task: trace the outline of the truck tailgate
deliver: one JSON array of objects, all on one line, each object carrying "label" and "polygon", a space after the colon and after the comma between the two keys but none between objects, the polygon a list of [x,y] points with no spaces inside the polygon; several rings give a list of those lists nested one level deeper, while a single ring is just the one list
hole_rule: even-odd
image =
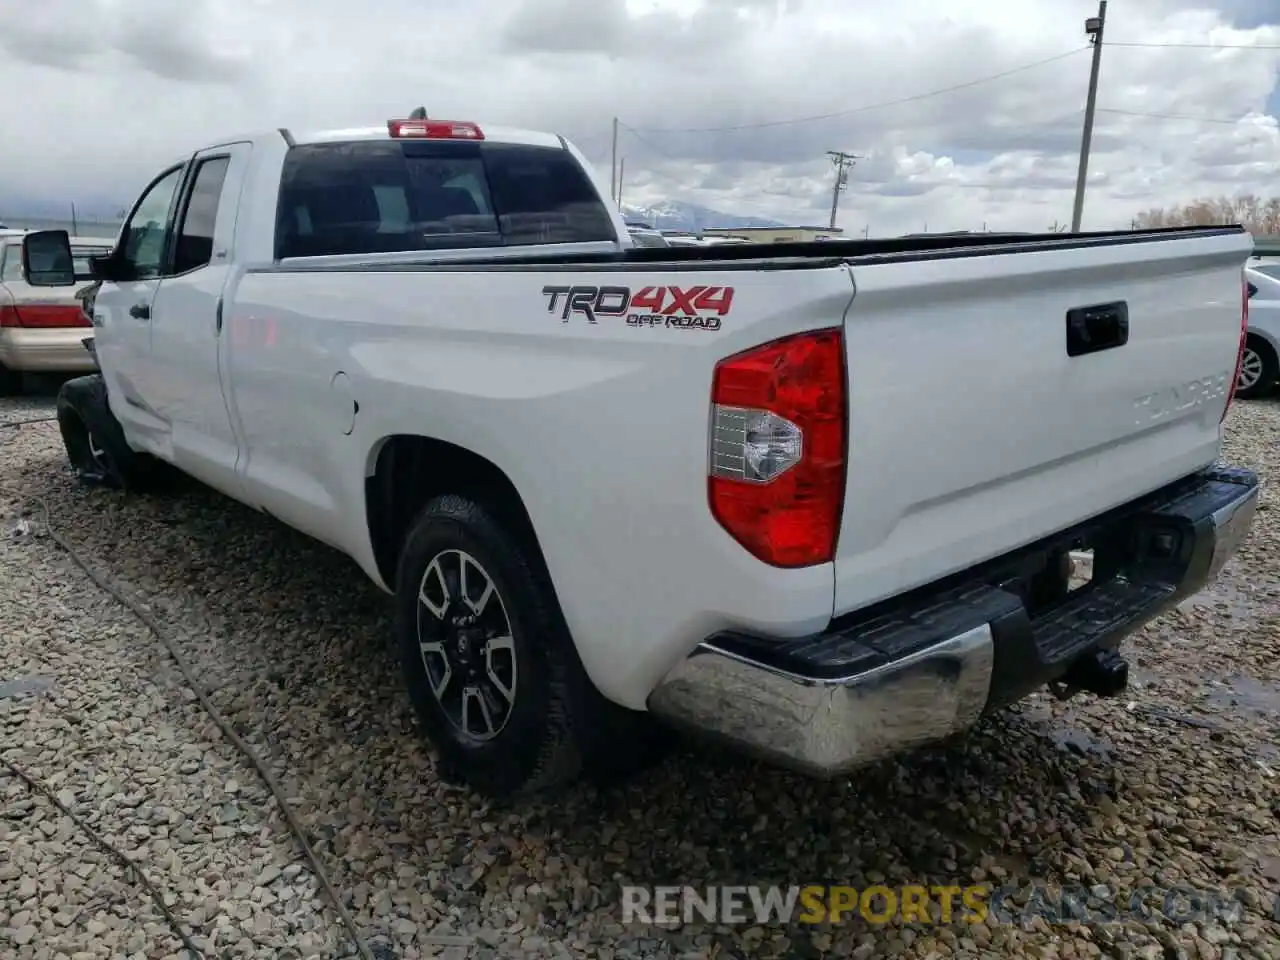
[{"label": "truck tailgate", "polygon": [[[1242,231],[1171,239],[1148,237],[922,258],[864,258],[851,261],[856,293],[845,324],[849,387],[849,453],[846,497],[836,561],[835,612],[839,615],[1008,552],[1166,485],[1216,460],[1221,418],[1234,372],[1241,330],[1241,270],[1252,243]],[[1127,343],[1087,353],[1084,338],[1069,336],[1070,312],[1095,307],[1092,320],[1072,315],[1096,345],[1115,337],[1117,319],[1127,314]]]}]

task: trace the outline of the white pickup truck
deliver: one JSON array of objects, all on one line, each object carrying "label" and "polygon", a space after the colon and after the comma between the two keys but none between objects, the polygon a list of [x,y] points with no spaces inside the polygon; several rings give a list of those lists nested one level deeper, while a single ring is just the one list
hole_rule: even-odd
[{"label": "white pickup truck", "polygon": [[[97,295],[87,298],[101,373],[68,382],[58,401],[67,454],[83,476],[120,487],[145,483],[159,460],[350,555],[394,599],[407,688],[448,775],[497,797],[563,783],[585,770],[616,770],[646,754],[652,715],[824,777],[955,733],[1035,688],[1117,694],[1128,679],[1120,638],[1217,574],[1252,523],[1258,478],[1218,463],[1222,425],[1235,385],[1247,309],[1241,272],[1252,242],[1239,227],[1060,235],[987,235],[639,250],[581,153],[556,135],[412,118],[367,129],[271,133],[223,141],[172,163],[144,190],[110,255],[92,262]],[[30,263],[57,263],[66,235],[47,231],[25,237]],[[29,282],[55,286],[72,278],[25,268]]]}]

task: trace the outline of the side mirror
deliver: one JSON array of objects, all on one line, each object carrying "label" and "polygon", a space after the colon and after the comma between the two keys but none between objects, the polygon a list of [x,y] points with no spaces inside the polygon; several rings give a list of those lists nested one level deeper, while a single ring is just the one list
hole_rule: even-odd
[{"label": "side mirror", "polygon": [[24,281],[33,286],[70,286],[76,283],[74,264],[67,230],[48,230],[29,233],[24,236],[22,242],[22,264]]}]

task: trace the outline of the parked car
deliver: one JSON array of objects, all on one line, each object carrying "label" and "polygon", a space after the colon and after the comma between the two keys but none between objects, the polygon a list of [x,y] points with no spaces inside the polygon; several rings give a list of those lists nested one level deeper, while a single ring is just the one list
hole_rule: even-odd
[{"label": "parked car", "polygon": [[[116,249],[91,265],[100,286],[92,309],[102,373],[67,382],[57,403],[66,452],[83,477],[119,487],[146,485],[157,459],[350,555],[394,601],[405,684],[448,776],[497,796],[563,784],[585,769],[615,771],[645,756],[654,717],[824,777],[953,734],[1049,682],[1060,693],[1120,694],[1128,669],[1116,646],[1127,633],[1214,578],[1249,530],[1257,497],[1257,476],[1217,462],[1245,333],[1241,270],[1252,243],[1239,228],[636,249],[604,183],[574,146],[556,135],[418,118],[326,134],[278,131],[208,146],[162,169],[132,208]],[[25,238],[32,264],[67,256],[66,234],[48,231]],[[1093,550],[1092,579],[1076,588],[1071,555]],[[40,287],[64,279],[54,271],[28,277]]]},{"label": "parked car", "polygon": [[[92,238],[70,238],[69,259],[61,265],[67,272],[65,284],[54,287],[33,287],[24,280],[22,258],[22,241],[24,230],[0,234],[0,396],[21,392],[24,373],[35,371],[65,373],[89,371],[97,368],[93,358],[81,343],[90,333],[90,323],[75,295],[77,287],[90,281],[89,256],[110,252],[110,242]],[[36,265],[50,268],[55,264]]]},{"label": "parked car", "polygon": [[647,248],[664,248],[670,245],[666,237],[655,229],[629,225],[627,229],[636,247]]},{"label": "parked car", "polygon": [[668,246],[675,247],[703,247],[708,245],[707,242],[697,237],[685,235],[667,235],[666,239]]},{"label": "parked car", "polygon": [[1272,392],[1280,379],[1280,261],[1251,260],[1244,271],[1249,292],[1248,311],[1248,332],[1237,385],[1237,395],[1243,399],[1251,399]]}]

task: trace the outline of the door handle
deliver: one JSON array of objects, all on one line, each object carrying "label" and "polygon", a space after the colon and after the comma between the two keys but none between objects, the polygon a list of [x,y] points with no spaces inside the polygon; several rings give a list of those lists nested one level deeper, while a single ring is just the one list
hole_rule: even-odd
[{"label": "door handle", "polygon": [[129,308],[130,316],[136,319],[147,320],[151,319],[151,307],[147,304],[135,304]]},{"label": "door handle", "polygon": [[1127,302],[1115,302],[1071,309],[1066,313],[1066,343],[1068,357],[1074,357],[1116,348],[1128,343],[1129,323]]}]

